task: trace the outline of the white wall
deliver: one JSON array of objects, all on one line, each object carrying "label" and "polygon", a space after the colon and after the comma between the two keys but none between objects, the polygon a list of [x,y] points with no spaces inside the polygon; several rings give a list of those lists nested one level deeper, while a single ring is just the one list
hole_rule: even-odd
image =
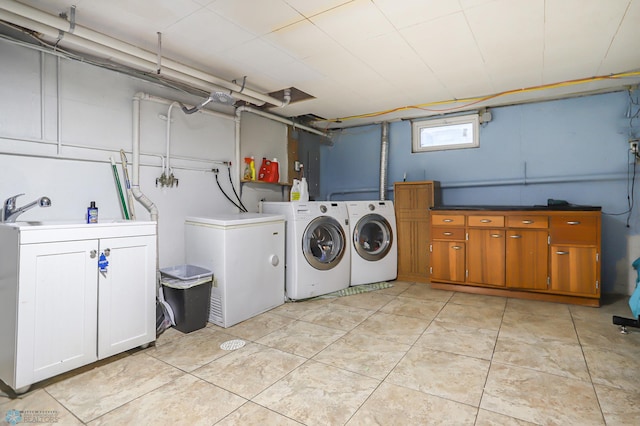
[{"label": "white wall", "polygon": [[[19,193],[26,193],[17,201],[20,206],[45,194],[52,199],[52,208],[35,208],[20,216],[25,220],[84,220],[89,201],[96,201],[101,219],[122,217],[109,157],[115,156],[122,181],[119,150],[124,148],[131,164],[132,132],[132,97],[140,91],[171,100],[178,100],[192,105],[200,103],[202,99],[135,78],[79,62],[54,57],[0,40],[0,177],[0,201]],[[187,116],[174,106],[172,113],[171,142],[171,165],[180,185],[172,188],[156,188],[156,180],[162,173],[162,161],[166,154],[166,121],[158,116],[166,115],[169,106],[142,100],[140,125],[141,147],[140,189],[159,208],[159,252],[160,268],[185,263],[183,219],[187,216],[202,216],[238,211],[220,192],[211,169],[220,168],[219,180],[223,188],[233,197],[226,167],[220,161],[233,161],[231,172],[237,189],[240,175],[236,163],[235,123],[232,109],[221,110],[228,118],[198,113]],[[136,219],[148,219],[149,215],[140,203],[135,203]],[[286,146],[286,139],[271,143]]]}]

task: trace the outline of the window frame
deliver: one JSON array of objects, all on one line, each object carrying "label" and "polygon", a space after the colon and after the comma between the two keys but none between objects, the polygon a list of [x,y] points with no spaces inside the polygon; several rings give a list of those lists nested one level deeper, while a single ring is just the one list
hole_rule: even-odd
[{"label": "window frame", "polygon": [[[479,113],[468,114],[445,117],[441,117],[432,119],[412,120],[412,153],[428,152],[435,151],[458,149],[475,148],[479,147]],[[423,130],[434,128],[445,128],[451,126],[467,125],[471,124],[472,135],[471,142],[465,142],[427,146],[422,146],[422,140]]]}]

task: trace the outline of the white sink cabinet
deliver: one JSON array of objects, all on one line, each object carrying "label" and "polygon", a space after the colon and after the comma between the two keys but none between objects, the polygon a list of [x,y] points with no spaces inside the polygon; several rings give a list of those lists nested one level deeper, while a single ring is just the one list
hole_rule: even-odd
[{"label": "white sink cabinet", "polygon": [[[156,222],[121,222],[123,223],[41,225],[0,224],[0,365],[0,379],[15,390],[24,390],[34,383],[155,340],[156,258]],[[109,262],[106,272],[99,271],[98,262],[102,253]]]}]

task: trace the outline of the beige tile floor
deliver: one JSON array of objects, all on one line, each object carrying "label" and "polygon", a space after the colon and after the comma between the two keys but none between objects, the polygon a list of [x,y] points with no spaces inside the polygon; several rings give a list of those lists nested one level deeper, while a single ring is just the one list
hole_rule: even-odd
[{"label": "beige tile floor", "polygon": [[[612,314],[629,317],[628,298],[605,298],[601,309],[433,290],[429,285],[395,281],[392,288],[346,297],[289,303],[230,328],[208,327],[185,335],[172,328],[161,335],[154,347],[135,350],[34,385],[31,391],[15,399],[0,393],[0,425],[9,409],[51,415],[58,425],[425,425],[436,424],[463,425],[640,425],[640,328],[625,336],[611,322]],[[220,348],[220,344],[231,339],[245,339],[246,346],[229,352]]]}]

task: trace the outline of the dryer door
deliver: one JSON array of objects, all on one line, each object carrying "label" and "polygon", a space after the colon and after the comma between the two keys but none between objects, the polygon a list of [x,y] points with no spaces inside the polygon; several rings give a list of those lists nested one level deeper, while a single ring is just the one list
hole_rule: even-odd
[{"label": "dryer door", "polygon": [[393,232],[390,224],[385,218],[377,214],[369,214],[362,217],[357,223],[354,228],[353,235],[353,242],[355,249],[359,256],[368,261],[377,261],[385,257],[390,250],[393,239]]},{"label": "dryer door", "polygon": [[346,244],[346,239],[345,234],[340,224],[335,218],[326,216],[321,216],[312,220],[306,228],[303,236],[302,247],[304,256],[310,265],[319,270],[329,270],[338,265],[344,255]]}]

